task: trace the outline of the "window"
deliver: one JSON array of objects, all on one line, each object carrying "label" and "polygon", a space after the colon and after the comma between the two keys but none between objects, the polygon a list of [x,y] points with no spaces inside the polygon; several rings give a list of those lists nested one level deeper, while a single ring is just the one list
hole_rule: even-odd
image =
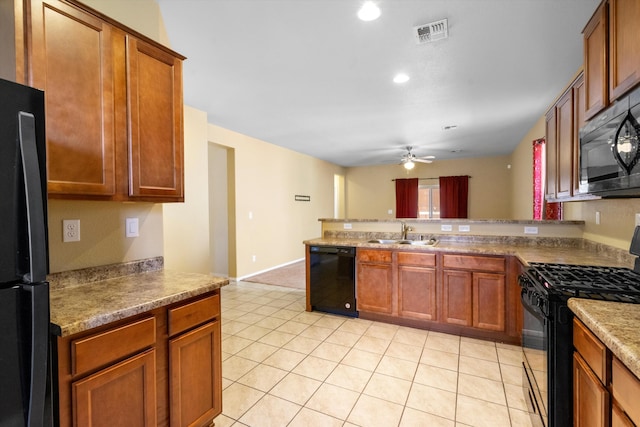
[{"label": "window", "polygon": [[420,184],[418,191],[418,218],[424,218],[435,219],[440,218],[440,194],[438,185],[424,185]]}]

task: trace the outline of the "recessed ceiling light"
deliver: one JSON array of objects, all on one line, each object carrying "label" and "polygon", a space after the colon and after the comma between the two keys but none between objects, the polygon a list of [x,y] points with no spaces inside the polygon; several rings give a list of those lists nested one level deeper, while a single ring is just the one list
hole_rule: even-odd
[{"label": "recessed ceiling light", "polygon": [[406,83],[411,78],[406,74],[402,73],[398,73],[393,79],[394,82],[399,84]]},{"label": "recessed ceiling light", "polygon": [[362,6],[358,12],[358,16],[360,20],[367,21],[372,21],[376,19],[380,16],[381,12],[379,8],[375,3],[371,1],[366,1]]}]

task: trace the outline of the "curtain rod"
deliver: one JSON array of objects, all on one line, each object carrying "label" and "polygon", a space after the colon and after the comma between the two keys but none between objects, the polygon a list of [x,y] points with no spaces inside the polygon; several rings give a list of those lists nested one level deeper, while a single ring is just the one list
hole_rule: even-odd
[{"label": "curtain rod", "polygon": [[[439,177],[429,177],[425,178],[418,178],[418,180],[438,180],[441,178]],[[395,181],[398,179],[393,179],[390,181]],[[467,175],[468,178],[472,178],[472,177]],[[405,178],[398,178],[401,179],[407,179]]]}]

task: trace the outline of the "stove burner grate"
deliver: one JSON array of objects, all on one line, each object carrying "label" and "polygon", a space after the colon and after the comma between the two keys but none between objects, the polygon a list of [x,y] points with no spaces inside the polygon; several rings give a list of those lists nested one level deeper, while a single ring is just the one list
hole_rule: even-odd
[{"label": "stove burner grate", "polygon": [[597,299],[616,299],[620,298],[598,297],[597,294],[619,294],[622,299],[628,298],[639,300],[640,296],[640,273],[630,269],[618,267],[588,266],[561,264],[531,263],[534,276],[550,291],[571,293],[575,296]]}]

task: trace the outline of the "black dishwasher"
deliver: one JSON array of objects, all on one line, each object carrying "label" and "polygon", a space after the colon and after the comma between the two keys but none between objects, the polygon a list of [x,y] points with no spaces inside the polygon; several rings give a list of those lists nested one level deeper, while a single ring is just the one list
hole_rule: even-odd
[{"label": "black dishwasher", "polygon": [[355,247],[320,246],[310,246],[310,301],[312,309],[315,310],[354,317],[359,317],[356,308],[355,285]]}]

